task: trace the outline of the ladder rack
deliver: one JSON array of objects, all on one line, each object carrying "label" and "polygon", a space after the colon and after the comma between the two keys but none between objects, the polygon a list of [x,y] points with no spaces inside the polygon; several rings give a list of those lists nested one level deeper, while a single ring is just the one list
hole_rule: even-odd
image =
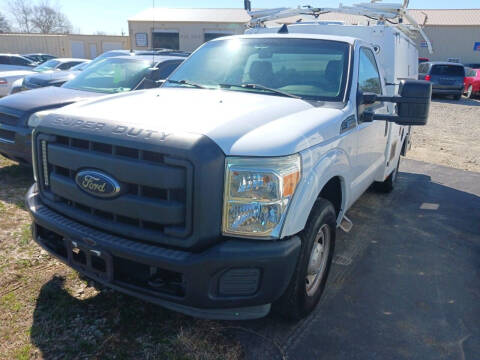
[{"label": "ladder rack", "polygon": [[[380,0],[373,0],[369,3],[361,3],[350,6],[345,6],[341,5],[337,8],[317,8],[310,6],[300,6],[297,8],[278,8],[262,10],[251,10],[251,0],[244,0],[245,9],[251,17],[249,27],[265,27],[267,22],[299,15],[308,15],[317,18],[323,14],[332,12],[353,15],[364,16],[370,19],[375,20],[380,24],[394,26],[411,38],[415,37],[415,32],[419,33],[425,41],[428,47],[429,53],[433,53],[431,43],[421,26],[416,21],[407,11],[409,0],[404,0],[403,4],[393,3],[381,3]],[[408,25],[403,23],[404,18],[410,23]]]}]

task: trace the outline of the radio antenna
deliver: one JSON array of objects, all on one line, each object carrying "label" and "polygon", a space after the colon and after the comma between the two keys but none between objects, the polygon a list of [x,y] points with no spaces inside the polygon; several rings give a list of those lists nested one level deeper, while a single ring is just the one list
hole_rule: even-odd
[{"label": "radio antenna", "polygon": [[152,65],[154,68],[155,64],[155,49],[153,45],[153,39],[155,31],[155,0],[152,0],[152,28],[151,37],[152,55],[152,61],[153,63]]}]

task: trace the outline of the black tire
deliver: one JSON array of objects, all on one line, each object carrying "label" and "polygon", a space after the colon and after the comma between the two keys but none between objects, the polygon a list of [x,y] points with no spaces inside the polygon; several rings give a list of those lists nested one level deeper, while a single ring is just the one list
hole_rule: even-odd
[{"label": "black tire", "polygon": [[462,93],[460,93],[458,94],[453,96],[453,99],[456,100],[460,100],[462,95]]},{"label": "black tire", "polygon": [[[273,309],[283,317],[289,320],[298,320],[311,313],[317,304],[324,290],[333,257],[336,231],[336,214],[333,205],[328,201],[320,197],[315,203],[308,220],[305,228],[299,235],[302,241],[299,258],[292,278],[284,294],[273,305]],[[309,268],[314,247],[317,243],[317,237],[321,231],[326,231],[327,228],[329,232],[329,242],[325,249],[322,259],[322,270],[315,278],[315,288],[309,287],[312,292],[308,293],[307,272]]]},{"label": "black tire", "polygon": [[393,191],[395,187],[396,181],[398,176],[398,172],[400,163],[401,156],[400,155],[396,166],[392,172],[387,178],[385,181],[381,182],[376,182],[374,185],[375,190],[382,193],[389,193]]}]

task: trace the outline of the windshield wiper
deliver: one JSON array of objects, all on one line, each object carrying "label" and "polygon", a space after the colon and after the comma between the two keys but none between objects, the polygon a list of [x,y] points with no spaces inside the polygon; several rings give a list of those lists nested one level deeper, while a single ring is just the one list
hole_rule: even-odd
[{"label": "windshield wiper", "polygon": [[244,83],[246,84],[219,84],[220,87],[224,88],[237,87],[249,89],[257,89],[271,92],[272,93],[287,97],[289,97],[299,99],[303,99],[299,96],[295,95],[275,89],[271,88],[258,84],[248,83]]},{"label": "windshield wiper", "polygon": [[166,82],[174,83],[176,84],[189,85],[194,87],[196,88],[205,89],[207,88],[194,82],[192,82],[188,80],[177,80],[167,79]]}]

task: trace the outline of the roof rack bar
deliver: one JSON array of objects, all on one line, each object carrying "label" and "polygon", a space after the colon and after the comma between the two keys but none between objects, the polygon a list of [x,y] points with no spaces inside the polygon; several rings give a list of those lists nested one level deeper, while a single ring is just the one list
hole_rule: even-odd
[{"label": "roof rack bar", "polygon": [[[412,37],[412,31],[418,31],[426,43],[430,53],[433,52],[430,41],[422,28],[408,12],[407,8],[410,0],[403,0],[403,4],[391,3],[383,3],[377,2],[353,4],[352,6],[343,6],[341,5],[337,8],[316,8],[309,6],[300,6],[297,8],[278,8],[272,9],[251,11],[251,0],[244,0],[246,9],[251,17],[249,27],[265,27],[266,22],[299,15],[309,15],[317,18],[322,14],[332,12],[368,17],[381,22],[387,21],[390,26],[396,26],[409,37]],[[409,21],[410,25],[406,26],[403,22],[403,17]],[[392,24],[392,19],[398,19],[397,24]]]}]

